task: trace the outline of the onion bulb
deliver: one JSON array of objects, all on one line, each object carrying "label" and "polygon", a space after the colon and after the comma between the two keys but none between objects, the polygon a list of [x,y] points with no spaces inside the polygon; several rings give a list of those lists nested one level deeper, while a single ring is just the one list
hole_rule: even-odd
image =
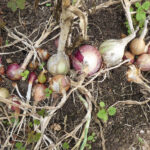
[{"label": "onion bulb", "polygon": [[90,45],[83,45],[85,46],[81,46],[71,57],[73,66],[77,71],[84,72],[90,75],[91,75],[98,71],[101,65],[102,61],[101,56],[98,50],[94,47]]},{"label": "onion bulb", "polygon": [[38,82],[41,83],[45,83],[46,81],[46,76],[45,75],[46,71],[44,70],[41,72],[40,73],[38,76]]},{"label": "onion bulb", "polygon": [[141,76],[140,69],[136,68],[135,65],[130,65],[129,68],[126,73],[127,79],[129,82],[134,82],[140,84],[144,83],[143,82],[140,76]]},{"label": "onion bulb", "polygon": [[21,71],[20,65],[19,65],[16,63],[12,64],[10,64],[7,69],[6,73],[8,78],[12,80],[20,80],[21,79],[21,75],[22,69]]},{"label": "onion bulb", "polygon": [[29,102],[31,98],[31,94],[32,86],[34,82],[37,78],[36,74],[33,72],[32,71],[29,75],[29,79],[28,82],[29,80],[28,86],[27,95],[26,93],[27,102]]},{"label": "onion bulb", "polygon": [[63,91],[67,91],[70,87],[70,82],[69,78],[63,75],[57,75],[53,77],[50,81],[50,90],[51,88],[53,92],[59,93],[63,93]]},{"label": "onion bulb", "polygon": [[145,71],[150,71],[150,54],[143,54],[138,57],[136,62],[138,66],[140,69],[140,70]]},{"label": "onion bulb", "polygon": [[10,94],[7,88],[0,87],[0,97],[5,98],[9,98],[10,96]]},{"label": "onion bulb", "polygon": [[37,104],[39,101],[42,101],[46,99],[46,95],[45,92],[46,86],[43,84],[37,84],[35,85],[34,85],[32,94],[34,98],[34,100]]},{"label": "onion bulb", "polygon": [[65,75],[69,72],[70,68],[70,64],[68,56],[63,52],[57,52],[59,53],[55,54],[49,58],[49,59],[47,63],[47,68],[49,72],[53,75],[56,75],[60,74]]},{"label": "onion bulb", "polygon": [[129,51],[125,51],[123,59],[126,60],[124,59],[129,59],[130,61],[126,64],[129,65],[134,63],[134,58],[135,56],[131,53]]},{"label": "onion bulb", "polygon": [[144,28],[139,38],[134,38],[136,39],[132,40],[129,46],[131,51],[134,55],[140,55],[144,53],[146,53],[147,49],[146,50],[145,45],[146,47],[144,39],[146,35],[147,31],[147,26],[148,22],[146,19]]},{"label": "onion bulb", "polygon": [[121,62],[124,55],[125,48],[128,43],[136,36],[136,32],[138,31],[136,31],[134,32],[128,36],[122,39],[113,39],[107,40],[105,41],[101,44],[99,49],[100,53],[101,54],[105,64],[106,64],[107,67],[111,67],[116,65],[120,63]]}]

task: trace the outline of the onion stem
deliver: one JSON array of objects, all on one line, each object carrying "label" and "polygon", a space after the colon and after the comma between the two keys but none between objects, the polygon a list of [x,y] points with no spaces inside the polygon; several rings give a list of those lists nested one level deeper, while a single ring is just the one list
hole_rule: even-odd
[{"label": "onion stem", "polygon": [[145,22],[143,30],[140,36],[140,40],[141,38],[143,40],[145,37],[148,31],[147,27],[148,23],[148,20],[145,20]]}]

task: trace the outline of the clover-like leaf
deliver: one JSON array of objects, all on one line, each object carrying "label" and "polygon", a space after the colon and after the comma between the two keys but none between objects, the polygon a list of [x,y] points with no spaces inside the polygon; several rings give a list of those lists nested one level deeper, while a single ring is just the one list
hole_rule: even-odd
[{"label": "clover-like leaf", "polygon": [[116,108],[114,107],[109,107],[108,109],[108,113],[110,116],[114,116],[116,113]]}]

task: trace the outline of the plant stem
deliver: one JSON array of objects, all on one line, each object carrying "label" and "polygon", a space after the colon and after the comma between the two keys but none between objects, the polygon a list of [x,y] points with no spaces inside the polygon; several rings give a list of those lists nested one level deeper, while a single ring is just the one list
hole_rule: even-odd
[{"label": "plant stem", "polygon": [[58,52],[63,52],[65,49],[66,42],[67,40],[71,25],[72,15],[70,12],[69,10],[68,12],[68,7],[67,9],[65,5],[62,5],[62,11],[61,15],[60,26],[61,30],[58,44]]},{"label": "plant stem", "polygon": [[147,27],[148,23],[148,20],[145,20],[145,22],[143,30],[140,36],[140,40],[141,38],[143,40],[145,37],[148,31]]}]

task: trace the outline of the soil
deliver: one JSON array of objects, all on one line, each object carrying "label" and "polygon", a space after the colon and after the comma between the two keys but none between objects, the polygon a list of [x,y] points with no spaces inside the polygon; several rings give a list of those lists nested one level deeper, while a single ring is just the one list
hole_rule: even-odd
[{"label": "soil", "polygon": [[[116,105],[117,111],[115,116],[109,118],[107,124],[100,121],[102,125],[106,148],[106,150],[141,150],[144,143],[140,142],[140,138],[145,141],[150,145],[150,108],[149,104],[143,105],[121,105]],[[125,73],[128,68],[125,64],[117,69],[111,70],[108,77],[101,83],[102,77],[96,78],[87,88],[92,94],[97,104],[101,101],[105,102],[107,108],[115,103],[115,102],[129,100],[142,101],[145,99],[145,95],[143,94],[139,85],[133,83],[129,83],[126,78]],[[117,39],[121,38],[121,33],[127,34],[126,31],[127,31],[124,24],[125,18],[124,11],[120,3],[113,6],[96,11],[93,15],[89,15],[88,20],[89,21],[88,30],[89,39],[88,43],[96,46],[97,48],[105,39]],[[0,9],[4,13],[0,15],[0,16],[5,22],[7,27],[11,29],[15,27],[21,32],[26,35],[30,35],[33,31],[35,29],[39,28],[39,34],[36,39],[38,38],[51,14],[50,8],[44,5],[40,6],[35,10],[33,6],[34,6],[34,2],[27,0],[25,9],[20,11],[13,12],[7,8],[7,0],[0,1]],[[86,111],[84,107],[78,99],[72,94],[65,104],[53,117],[47,128],[46,133],[49,137],[55,141],[58,141],[61,136],[68,132],[72,131],[77,124],[79,124],[86,113]],[[89,142],[92,150],[102,150],[102,144],[100,128],[94,118],[97,111],[96,109],[93,109],[92,118],[90,126],[88,135],[91,135],[93,132],[96,133],[96,138],[95,142]],[[9,55],[3,55],[2,60],[5,67],[9,66],[8,65],[7,60],[9,58],[14,62],[21,64],[23,61],[27,53],[26,51],[21,51],[21,52]],[[12,92],[17,95],[16,91],[13,91],[12,82],[7,77],[3,78],[0,82],[1,87],[6,87]],[[41,47],[48,50],[52,54],[56,52],[56,48],[53,41],[49,41]],[[21,93],[25,98],[28,81],[18,81],[18,86]],[[0,120],[0,129],[1,135],[0,142],[2,146],[6,139],[5,131],[3,130],[2,123],[5,127],[3,120]],[[0,37],[2,37],[3,41],[2,45],[4,45],[6,40],[8,40],[10,44],[12,40],[8,37],[7,33],[2,29],[0,31]],[[11,112],[5,104],[1,104],[1,112],[0,117],[5,116],[4,109],[5,109],[9,115]],[[0,49],[0,52],[11,52],[17,49],[16,45],[11,47]],[[106,0],[97,1],[95,0],[95,4],[87,0],[87,7],[93,6],[106,1]],[[61,130],[57,131],[52,130],[51,127],[54,123],[61,126]],[[17,139],[19,141],[26,141],[28,135],[23,135],[23,137],[20,137],[22,133],[21,132]],[[70,143],[70,149],[74,146],[75,140],[69,139],[65,140]],[[34,33],[29,39],[33,41],[37,34],[37,31],[35,35]],[[57,33],[53,33],[47,39],[51,38]],[[9,125],[4,128],[7,130],[11,127]],[[22,23],[23,25],[20,24],[19,19],[19,14]],[[42,149],[44,149],[45,144],[42,142]],[[30,144],[26,149],[32,149]],[[149,78],[148,72],[145,77]],[[44,103],[39,103],[40,106],[44,105]],[[22,46],[21,44],[18,46]]]}]

